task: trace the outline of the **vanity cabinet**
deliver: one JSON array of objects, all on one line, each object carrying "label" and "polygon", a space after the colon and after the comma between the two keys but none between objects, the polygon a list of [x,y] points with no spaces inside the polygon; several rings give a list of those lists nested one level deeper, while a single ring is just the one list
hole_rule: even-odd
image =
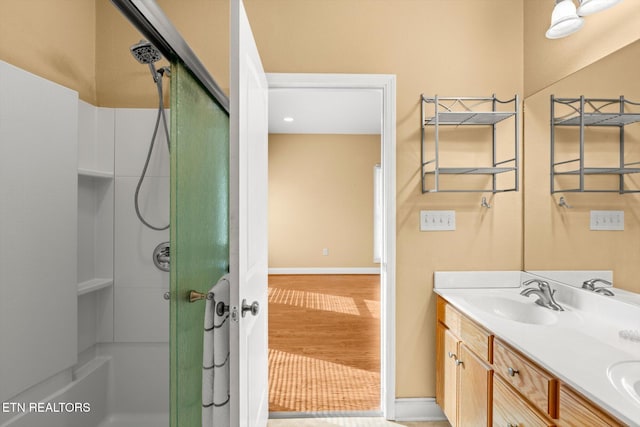
[{"label": "vanity cabinet", "polygon": [[522,354],[466,317],[438,295],[437,304],[437,343],[436,402],[440,405],[452,426],[548,427],[623,426],[622,424]]},{"label": "vanity cabinet", "polygon": [[439,300],[438,307],[437,339],[438,343],[437,366],[437,385],[436,400],[443,410],[453,427],[474,426],[491,426],[491,403],[493,372],[490,363],[491,345],[493,337],[486,331],[463,316],[443,300]]}]

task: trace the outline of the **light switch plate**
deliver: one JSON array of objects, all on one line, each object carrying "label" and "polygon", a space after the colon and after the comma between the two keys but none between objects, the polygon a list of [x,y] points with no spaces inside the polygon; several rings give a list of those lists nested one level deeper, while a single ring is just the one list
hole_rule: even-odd
[{"label": "light switch plate", "polygon": [[590,213],[590,230],[595,230],[599,231],[606,230],[612,230],[617,231],[624,230],[624,211],[604,210],[592,210]]},{"label": "light switch plate", "polygon": [[455,211],[451,210],[424,210],[420,212],[420,231],[451,231],[456,229],[455,215]]}]

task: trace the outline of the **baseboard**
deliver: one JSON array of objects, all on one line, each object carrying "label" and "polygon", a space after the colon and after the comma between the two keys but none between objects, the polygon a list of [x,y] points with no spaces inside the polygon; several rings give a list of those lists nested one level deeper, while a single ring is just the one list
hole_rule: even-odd
[{"label": "baseboard", "polygon": [[395,421],[442,421],[446,419],[440,407],[436,403],[434,398],[403,398],[395,400]]},{"label": "baseboard", "polygon": [[326,268],[268,268],[268,274],[275,275],[283,275],[287,274],[294,275],[318,275],[327,274],[325,275],[334,274],[380,274],[380,269],[376,267],[347,268],[333,267]]},{"label": "baseboard", "polygon": [[288,419],[311,418],[325,418],[348,417],[374,417],[378,418],[382,416],[382,411],[321,411],[319,412],[269,412],[269,419]]}]

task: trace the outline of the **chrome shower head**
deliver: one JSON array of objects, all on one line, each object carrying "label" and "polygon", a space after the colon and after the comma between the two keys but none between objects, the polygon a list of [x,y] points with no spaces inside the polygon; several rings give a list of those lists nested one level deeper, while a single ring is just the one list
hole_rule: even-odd
[{"label": "chrome shower head", "polygon": [[152,64],[159,61],[162,57],[162,56],[158,49],[154,45],[147,41],[143,40],[134,45],[130,47],[130,50],[135,59],[142,64]]},{"label": "chrome shower head", "polygon": [[154,63],[158,62],[162,57],[160,51],[151,43],[145,40],[142,40],[129,48],[135,59],[142,64],[147,64],[152,75],[154,82],[156,83],[160,82],[163,74],[158,72],[155,67]]}]

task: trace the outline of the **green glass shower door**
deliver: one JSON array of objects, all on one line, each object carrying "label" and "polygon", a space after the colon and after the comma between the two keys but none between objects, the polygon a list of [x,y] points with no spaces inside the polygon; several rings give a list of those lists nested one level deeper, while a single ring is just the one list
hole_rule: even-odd
[{"label": "green glass shower door", "polygon": [[171,172],[170,185],[171,227],[170,231],[171,257],[170,285],[171,289],[170,318],[170,427],[201,427],[202,399],[203,327],[206,301],[189,302],[189,294],[192,290],[206,294],[219,278],[228,272],[229,264],[229,116],[202,87],[183,64],[173,62],[171,72]]}]

